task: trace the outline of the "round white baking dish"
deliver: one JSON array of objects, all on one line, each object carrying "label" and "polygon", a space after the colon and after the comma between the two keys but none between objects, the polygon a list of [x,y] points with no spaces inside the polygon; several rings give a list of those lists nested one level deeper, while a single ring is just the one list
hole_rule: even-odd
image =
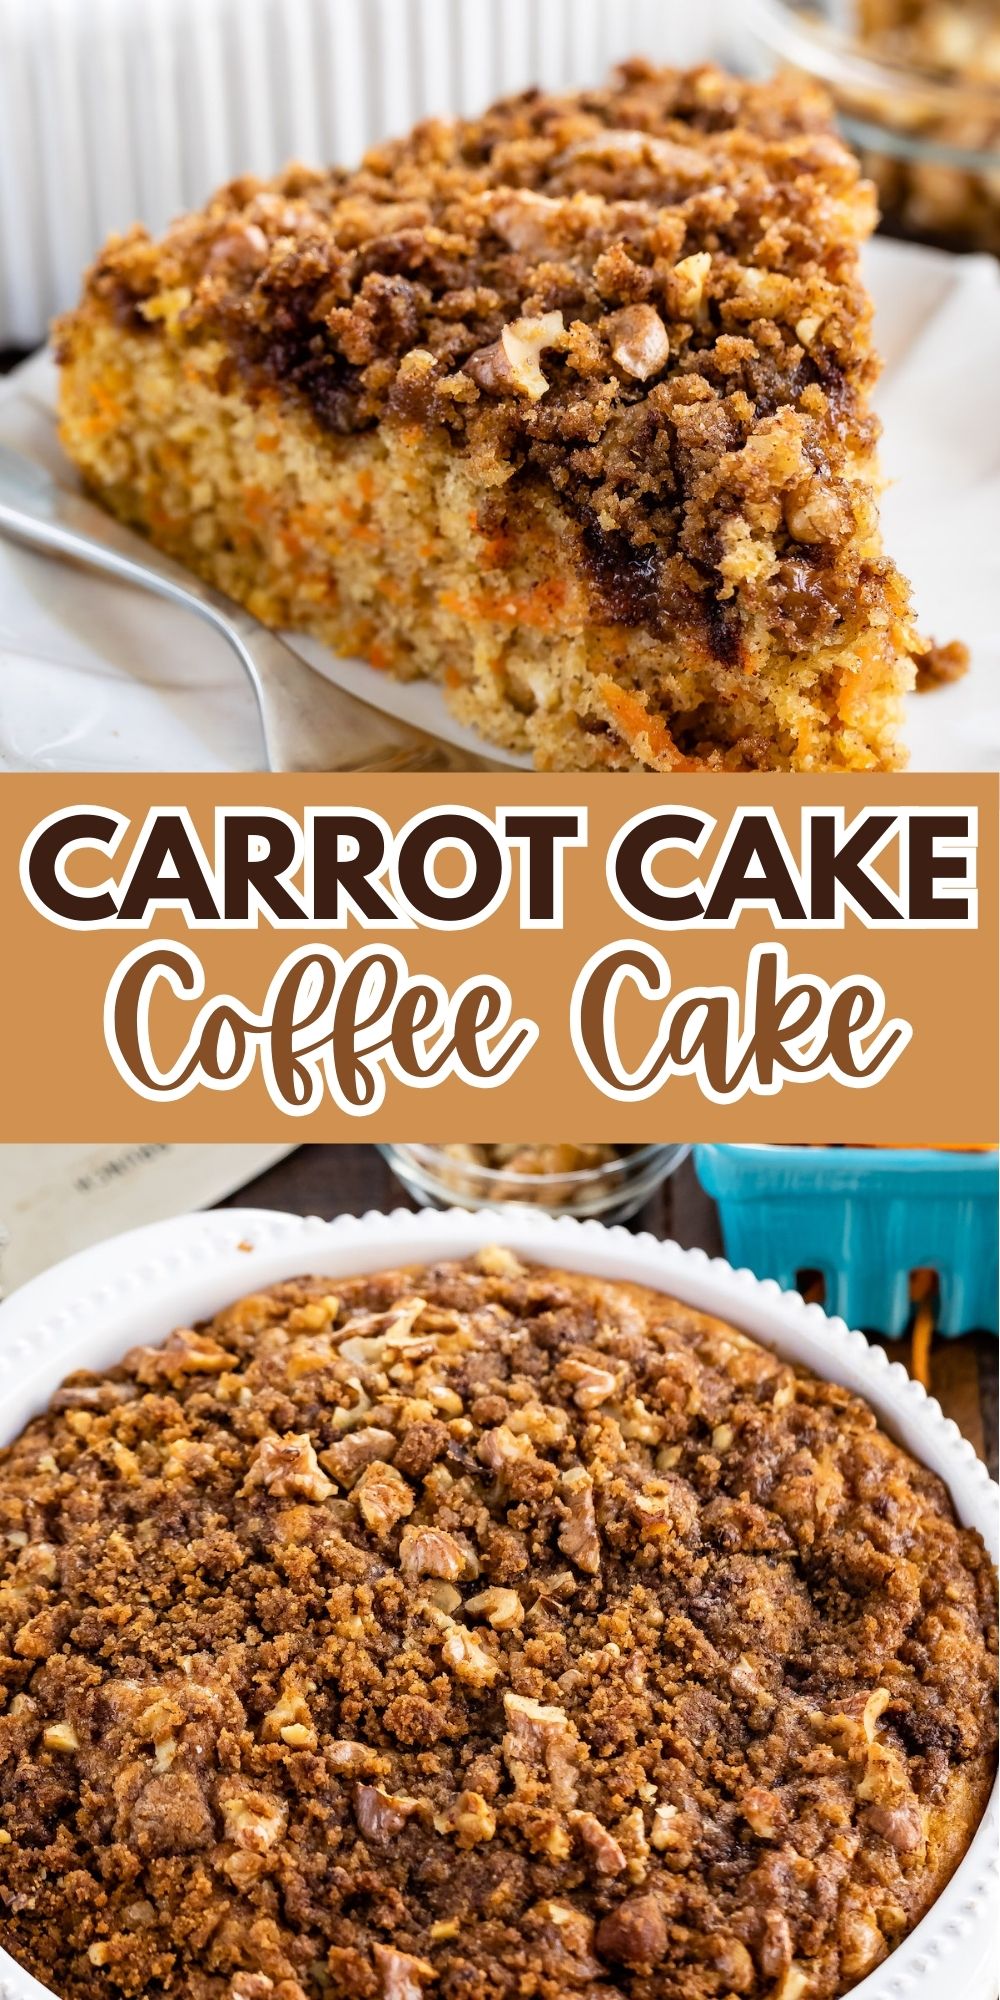
[{"label": "round white baking dish", "polygon": [[[628,1279],[673,1294],[693,1306],[727,1319],[782,1355],[855,1390],[869,1401],[887,1430],[946,1481],[960,1520],[980,1530],[995,1559],[998,1553],[998,1490],[971,1447],[933,1399],[878,1347],[796,1295],[696,1251],[596,1223],[517,1212],[399,1212],[325,1222],[272,1212],[239,1209],[173,1218],[74,1255],[0,1304],[0,1444],[13,1438],[73,1368],[109,1366],[133,1343],[163,1338],[177,1325],[210,1315],[241,1294],[308,1270],[332,1277],[471,1252],[487,1242],[499,1242],[534,1260],[611,1279]],[[997,1789],[965,1858],[934,1907],[887,1961],[852,1990],[855,2000],[994,2000],[998,1861],[999,1793]],[[48,1992],[0,1949],[1,2000],[45,2000]]]}]

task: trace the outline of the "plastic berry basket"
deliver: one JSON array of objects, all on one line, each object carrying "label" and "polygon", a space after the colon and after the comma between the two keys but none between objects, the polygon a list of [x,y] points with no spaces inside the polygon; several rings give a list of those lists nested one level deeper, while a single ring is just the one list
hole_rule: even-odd
[{"label": "plastic berry basket", "polygon": [[910,1274],[917,1269],[932,1269],[938,1280],[937,1330],[949,1336],[975,1329],[1000,1330],[998,1295],[998,1157],[996,1153],[739,1144],[702,1144],[695,1148],[695,1164],[702,1186],[718,1203],[727,1259],[785,1287],[799,1287],[803,1273],[820,1274],[826,1310],[856,1325],[896,1338],[904,1333],[911,1318]]}]

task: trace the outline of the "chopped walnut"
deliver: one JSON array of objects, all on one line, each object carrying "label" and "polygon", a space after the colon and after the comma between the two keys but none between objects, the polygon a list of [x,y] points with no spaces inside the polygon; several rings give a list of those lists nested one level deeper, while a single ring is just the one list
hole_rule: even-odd
[{"label": "chopped walnut", "polygon": [[137,1379],[146,1383],[153,1383],[157,1380],[182,1381],[186,1376],[223,1374],[234,1366],[234,1358],[210,1334],[191,1329],[179,1329],[159,1348],[141,1348],[133,1350],[126,1358],[126,1365],[134,1369]]},{"label": "chopped walnut", "polygon": [[615,1876],[625,1871],[627,1864],[627,1858],[620,1844],[608,1831],[596,1816],[588,1812],[572,1812],[571,1818],[574,1829],[598,1875]]},{"label": "chopped walnut", "polygon": [[662,1851],[683,1845],[682,1835],[678,1826],[679,1809],[671,1803],[662,1802],[655,1807],[649,1841],[655,1850]]},{"label": "chopped walnut", "polygon": [[488,1685],[498,1676],[499,1665],[468,1629],[448,1618],[441,1653],[443,1663],[455,1672],[458,1677],[476,1687]]},{"label": "chopped walnut", "polygon": [[369,1840],[383,1845],[400,1833],[413,1814],[420,1811],[420,1802],[410,1796],[389,1794],[376,1785],[358,1784],[355,1788],[355,1814],[360,1831]]},{"label": "chopped walnut", "polygon": [[490,220],[497,232],[512,249],[530,255],[544,251],[551,237],[553,223],[558,221],[563,211],[563,203],[528,189],[503,190],[502,199],[490,201]]},{"label": "chopped walnut", "polygon": [[538,401],[548,392],[549,383],[540,365],[540,357],[545,350],[565,346],[566,338],[562,313],[556,310],[536,317],[522,317],[507,324],[501,330],[500,343],[510,370],[514,387],[533,401]]},{"label": "chopped walnut", "polygon": [[519,1435],[505,1422],[494,1428],[483,1431],[478,1441],[477,1454],[481,1462],[491,1471],[499,1474],[507,1467],[520,1460],[532,1459],[535,1455],[531,1437],[526,1433]]},{"label": "chopped walnut", "polygon": [[474,1255],[473,1261],[478,1270],[488,1276],[515,1279],[523,1276],[525,1268],[513,1252],[501,1245],[487,1245]]},{"label": "chopped walnut", "polygon": [[265,1742],[278,1740],[295,1749],[316,1749],[318,1740],[309,1708],[302,1691],[296,1687],[290,1675],[283,1676],[281,1692],[276,1702],[264,1717],[263,1735]]},{"label": "chopped walnut", "polygon": [[235,1786],[220,1800],[226,1838],[239,1848],[263,1855],[278,1841],[284,1831],[286,1812],[285,1804],[259,1789]]},{"label": "chopped walnut", "polygon": [[654,1896],[648,1894],[628,1898],[607,1914],[598,1925],[595,1941],[599,1956],[636,1968],[655,1966],[663,1956],[667,1942],[666,1924],[660,1907]]},{"label": "chopped walnut", "polygon": [[783,1814],[780,1800],[775,1793],[762,1786],[754,1786],[749,1788],[740,1803],[740,1813],[756,1837],[769,1841],[778,1838],[783,1822]]},{"label": "chopped walnut", "polygon": [[350,1489],[368,1465],[375,1462],[390,1463],[398,1447],[398,1440],[392,1432],[375,1426],[365,1426],[340,1439],[320,1455],[320,1462],[341,1487]]},{"label": "chopped walnut", "polygon": [[373,1463],[368,1465],[353,1489],[353,1498],[367,1528],[376,1536],[383,1537],[391,1532],[396,1523],[411,1513],[415,1504],[413,1491],[393,1466],[380,1463]]},{"label": "chopped walnut", "polygon": [[404,1529],[401,1538],[399,1555],[400,1567],[405,1574],[411,1576],[424,1576],[452,1582],[462,1576],[467,1567],[467,1556],[459,1542],[448,1531],[415,1525]]},{"label": "chopped walnut", "polygon": [[535,1794],[540,1785],[550,1787],[554,1805],[563,1810],[571,1808],[575,1802],[580,1744],[576,1728],[562,1707],[541,1703],[529,1697],[508,1692],[504,1694],[504,1707],[508,1725],[502,1744],[502,1753],[517,1793]]},{"label": "chopped walnut", "polygon": [[804,1996],[808,1995],[812,1987],[812,1982],[804,1970],[793,1963],[787,1969],[774,1991],[773,2000],[804,2000]]},{"label": "chopped walnut", "polygon": [[48,1750],[60,1754],[72,1754],[80,1750],[80,1741],[76,1731],[69,1722],[59,1722],[47,1726],[43,1731],[43,1743]]},{"label": "chopped walnut", "polygon": [[559,1380],[570,1385],[573,1391],[573,1401],[580,1410],[588,1411],[598,1406],[614,1395],[618,1381],[616,1371],[572,1355],[560,1362],[556,1372]]},{"label": "chopped walnut", "polygon": [[611,344],[612,359],[623,372],[634,379],[645,381],[663,370],[669,358],[670,346],[667,330],[655,306],[638,303],[623,308],[609,316],[606,327]]},{"label": "chopped walnut", "polygon": [[[589,1982],[599,1977],[603,1969],[593,1955],[594,1920],[583,1910],[553,1898],[545,1898],[535,1904],[526,1915],[532,1932],[539,1933],[547,1949],[553,1951],[558,1969],[572,1978],[574,1991],[579,1981]],[[605,1989],[601,1989],[603,1999]]]},{"label": "chopped walnut", "polygon": [[317,1332],[324,1331],[336,1322],[340,1308],[340,1301],[336,1295],[329,1294],[317,1300],[313,1300],[293,1309],[288,1315],[287,1326],[290,1332],[302,1331]]},{"label": "chopped walnut", "polygon": [[255,1448],[249,1471],[241,1489],[244,1494],[263,1486],[276,1498],[295,1498],[319,1503],[334,1492],[333,1484],[321,1470],[309,1434],[288,1434],[281,1438],[271,1436],[263,1438]]},{"label": "chopped walnut", "polygon": [[841,1968],[855,1981],[886,1956],[887,1947],[885,1938],[872,1909],[859,1905],[858,1897],[847,1895],[838,1918],[837,1929]]},{"label": "chopped walnut", "polygon": [[435,1818],[434,1824],[438,1832],[456,1835],[460,1847],[468,1847],[493,1839],[496,1829],[496,1818],[492,1809],[479,1792],[467,1790],[462,1792],[446,1811]]},{"label": "chopped walnut", "polygon": [[485,1618],[495,1629],[504,1630],[515,1628],[523,1622],[524,1609],[520,1598],[515,1590],[498,1586],[489,1588],[466,1600],[466,1609],[475,1616]]},{"label": "chopped walnut", "polygon": [[863,1815],[865,1824],[900,1854],[909,1854],[922,1847],[924,1842],[924,1827],[919,1806],[914,1802],[891,1806],[878,1803],[866,1807]]},{"label": "chopped walnut", "polygon": [[373,1955],[380,1982],[381,2000],[424,2000],[425,1983],[437,1979],[434,1969],[430,1962],[376,1942],[373,1947]]},{"label": "chopped walnut", "polygon": [[158,1770],[165,1771],[171,1769],[178,1747],[177,1732],[184,1723],[185,1712],[180,1703],[169,1696],[159,1696],[152,1701],[135,1720],[134,1727],[137,1738],[151,1741],[154,1747],[155,1761]]},{"label": "chopped walnut", "polygon": [[836,541],[845,534],[850,524],[844,502],[816,477],[794,487],[785,497],[784,510],[785,522],[792,539],[802,544],[817,544]]},{"label": "chopped walnut", "polygon": [[347,1739],[335,1739],[324,1747],[327,1760],[334,1769],[351,1773],[358,1772],[370,1772],[379,1766],[379,1754],[369,1746]]},{"label": "chopped walnut", "polygon": [[750,1993],[757,1984],[756,1970],[750,1953],[742,1942],[729,1936],[721,1936],[711,1939],[710,1955],[713,1968],[728,1990],[736,1994]]},{"label": "chopped walnut", "polygon": [[450,1616],[462,1606],[462,1595],[453,1585],[438,1579],[426,1579],[424,1585],[424,1597],[435,1610]]},{"label": "chopped walnut", "polygon": [[589,1574],[598,1574],[601,1566],[601,1551],[595,1516],[592,1479],[582,1466],[574,1466],[562,1475],[561,1494],[568,1513],[558,1534],[559,1547],[580,1568]]},{"label": "chopped walnut", "polygon": [[708,278],[711,271],[712,258],[710,252],[696,252],[679,261],[668,276],[667,285],[668,304],[671,316],[679,320],[696,322],[702,315]]}]

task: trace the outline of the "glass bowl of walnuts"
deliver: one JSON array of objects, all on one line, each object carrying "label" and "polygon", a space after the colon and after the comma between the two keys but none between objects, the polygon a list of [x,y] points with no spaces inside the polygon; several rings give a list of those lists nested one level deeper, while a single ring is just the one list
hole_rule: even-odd
[{"label": "glass bowl of walnuts", "polygon": [[473,1209],[515,1203],[575,1217],[619,1221],[632,1217],[691,1150],[687,1144],[623,1145],[561,1142],[512,1142],[504,1144],[384,1144],[380,1151],[418,1205]]},{"label": "glass bowl of walnuts", "polygon": [[843,130],[876,186],[884,225],[889,233],[955,250],[1000,252],[1000,5],[997,0],[746,0],[739,27],[749,38],[745,53],[753,66],[781,66],[825,87],[832,95]]}]

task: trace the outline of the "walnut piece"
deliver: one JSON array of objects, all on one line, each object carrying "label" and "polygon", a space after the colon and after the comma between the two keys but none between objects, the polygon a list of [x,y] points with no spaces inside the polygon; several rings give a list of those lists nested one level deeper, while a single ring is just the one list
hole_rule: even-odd
[{"label": "walnut piece", "polygon": [[459,1846],[464,1848],[493,1839],[496,1829],[496,1818],[492,1809],[479,1792],[465,1789],[449,1806],[445,1812],[436,1816],[434,1823],[438,1832],[456,1835]]},{"label": "walnut piece", "polygon": [[558,1379],[570,1385],[573,1391],[573,1401],[580,1410],[587,1411],[596,1407],[614,1395],[617,1385],[617,1377],[614,1371],[577,1356],[571,1356],[560,1362],[557,1369]]},{"label": "walnut piece", "polygon": [[556,310],[537,317],[522,317],[505,325],[501,330],[500,344],[509,367],[514,387],[533,401],[538,401],[547,393],[550,385],[540,365],[542,351],[566,345],[566,337],[562,313]]},{"label": "walnut piece", "polygon": [[784,498],[784,520],[791,538],[801,544],[817,544],[836,541],[844,535],[850,524],[845,503],[817,478],[798,483]]},{"label": "walnut piece", "polygon": [[354,1789],[355,1814],[359,1828],[366,1839],[383,1845],[401,1832],[412,1815],[420,1809],[420,1802],[408,1796],[389,1794],[377,1785],[358,1784]]},{"label": "walnut piece", "polygon": [[655,1897],[648,1895],[628,1898],[605,1916],[598,1927],[595,1940],[597,1952],[602,1957],[626,1964],[631,1968],[653,1966],[662,1958],[667,1942],[666,1923]]},{"label": "walnut piece", "polygon": [[43,1731],[43,1742],[46,1749],[58,1754],[72,1754],[79,1750],[80,1742],[77,1733],[69,1722],[58,1722],[47,1726]]},{"label": "walnut piece", "polygon": [[406,1482],[393,1466],[378,1462],[368,1465],[353,1489],[353,1497],[367,1528],[378,1537],[388,1535],[397,1522],[411,1513],[415,1504],[414,1494]]},{"label": "walnut piece", "polygon": [[484,1618],[497,1630],[511,1629],[520,1625],[524,1617],[524,1608],[516,1590],[497,1586],[489,1588],[466,1601],[466,1609],[475,1616]]},{"label": "walnut piece", "polygon": [[286,1815],[285,1806],[272,1796],[256,1788],[237,1788],[230,1791],[221,1801],[226,1838],[240,1848],[256,1854],[264,1854],[277,1842],[284,1830]]},{"label": "walnut piece", "polygon": [[562,1498],[568,1511],[558,1536],[559,1547],[580,1568],[590,1575],[600,1573],[601,1553],[594,1508],[593,1485],[590,1476],[582,1466],[573,1466],[564,1473],[561,1485]]},{"label": "walnut piece", "polygon": [[373,1425],[357,1429],[340,1439],[321,1454],[320,1462],[341,1487],[350,1489],[368,1465],[375,1462],[390,1463],[398,1447],[398,1440],[392,1432]]},{"label": "walnut piece", "polygon": [[502,1753],[517,1794],[535,1795],[540,1787],[549,1787],[554,1805],[565,1811],[575,1803],[580,1745],[575,1726],[560,1706],[543,1704],[529,1697],[507,1691],[504,1695],[504,1708],[509,1727],[502,1740]]},{"label": "walnut piece", "polygon": [[376,1969],[379,1975],[382,2000],[424,2000],[424,1983],[437,1978],[434,1969],[429,1962],[377,1942],[372,1948]]},{"label": "walnut piece", "polygon": [[408,1576],[424,1576],[452,1582],[462,1576],[467,1566],[466,1552],[448,1531],[414,1525],[404,1529],[401,1537],[399,1554],[400,1568]]},{"label": "walnut piece", "polygon": [[276,1498],[293,1498],[316,1502],[324,1501],[335,1489],[320,1467],[309,1434],[290,1434],[281,1437],[264,1437],[255,1448],[249,1471],[241,1490],[244,1494],[263,1486]]},{"label": "walnut piece", "polygon": [[572,1812],[571,1818],[574,1829],[596,1873],[600,1875],[615,1876],[625,1871],[627,1864],[627,1858],[621,1846],[594,1814],[587,1812]]},{"label": "walnut piece", "polygon": [[712,263],[711,253],[699,251],[681,260],[669,275],[667,288],[669,309],[672,316],[679,320],[695,322],[700,316],[704,302],[705,290]]},{"label": "walnut piece", "polygon": [[499,1671],[498,1663],[465,1627],[448,1618],[441,1656],[443,1663],[461,1679],[476,1687],[486,1686],[496,1678]]},{"label": "walnut piece", "polygon": [[275,1704],[264,1717],[263,1736],[265,1741],[282,1741],[291,1748],[315,1750],[318,1741],[308,1705],[302,1692],[287,1673],[283,1678],[281,1692]]},{"label": "walnut piece", "polygon": [[623,372],[632,378],[643,381],[662,371],[669,358],[670,349],[668,331],[655,307],[642,303],[626,306],[610,315],[606,323],[606,330],[611,343],[612,359]]}]

